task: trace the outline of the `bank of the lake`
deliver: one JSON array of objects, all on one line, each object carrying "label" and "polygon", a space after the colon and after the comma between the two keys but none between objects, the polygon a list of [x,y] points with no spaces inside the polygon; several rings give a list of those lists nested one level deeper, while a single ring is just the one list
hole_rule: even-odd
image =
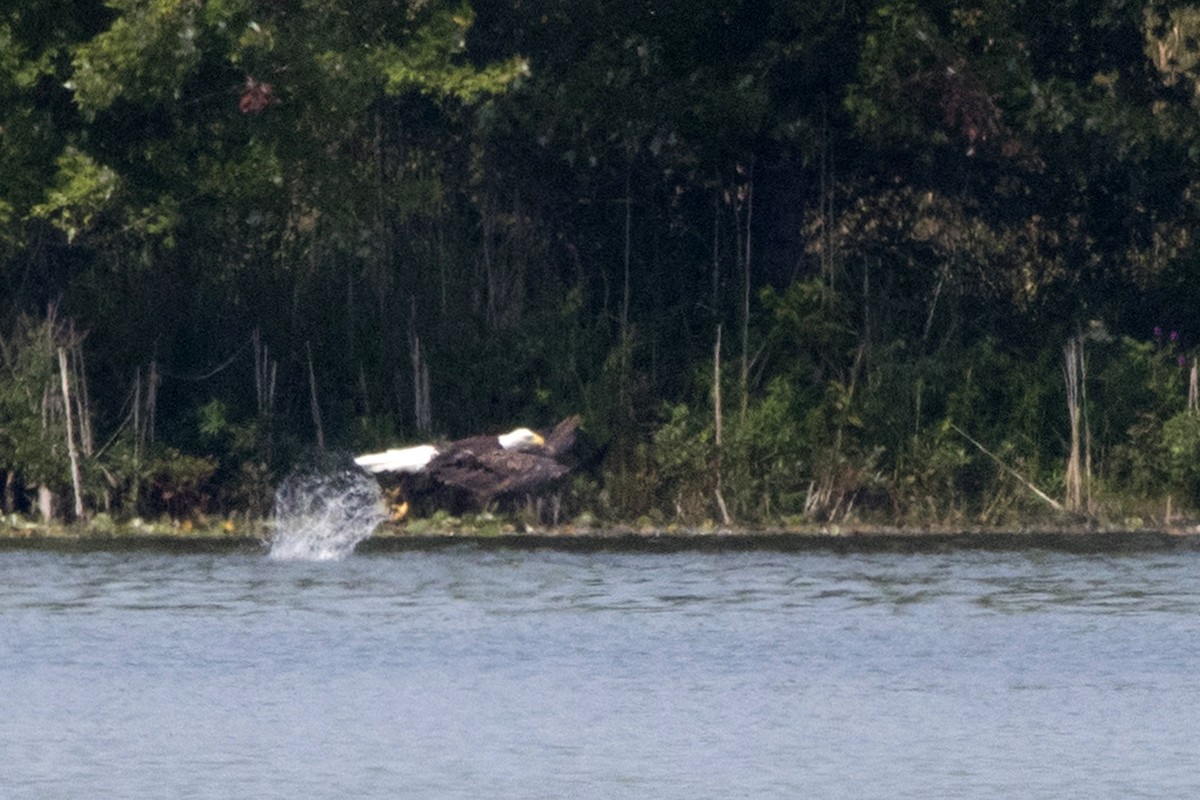
[{"label": "bank of the lake", "polygon": [[[490,548],[546,548],[562,550],[599,550],[655,551],[767,549],[782,551],[820,549],[848,550],[1013,549],[1031,547],[1080,552],[1095,552],[1200,546],[1200,525],[1112,526],[1093,524],[1039,524],[1020,527],[956,526],[939,525],[905,526],[852,524],[732,527],[629,524],[566,524],[554,526],[533,526],[516,519],[484,515],[466,518],[445,517],[433,523],[429,520],[380,524],[356,549],[367,552],[431,549],[466,544]],[[94,549],[156,549],[185,551],[268,550],[275,534],[274,520],[185,524],[169,521],[148,522],[141,520],[117,523],[106,518],[73,524],[48,524],[11,516],[0,519],[0,548]]]}]

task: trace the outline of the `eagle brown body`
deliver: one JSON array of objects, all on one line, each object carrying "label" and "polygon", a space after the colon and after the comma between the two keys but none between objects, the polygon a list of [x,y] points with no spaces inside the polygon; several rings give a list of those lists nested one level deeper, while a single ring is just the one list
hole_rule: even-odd
[{"label": "eagle brown body", "polygon": [[499,504],[520,502],[551,489],[572,470],[564,458],[573,447],[581,420],[578,415],[562,420],[552,429],[538,435],[541,443],[526,446],[522,449],[506,449],[497,436],[473,436],[436,447],[436,453],[420,471],[389,472],[383,469],[375,469],[387,484],[394,484],[395,506],[403,501],[420,507],[424,511],[441,508],[455,513],[487,509]]}]

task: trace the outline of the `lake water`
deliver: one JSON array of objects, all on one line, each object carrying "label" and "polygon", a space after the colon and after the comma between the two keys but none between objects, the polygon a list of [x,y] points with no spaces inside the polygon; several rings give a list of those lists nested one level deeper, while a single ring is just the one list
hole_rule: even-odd
[{"label": "lake water", "polygon": [[366,549],[334,562],[278,561],[256,550],[181,553],[162,550],[0,549],[0,794],[6,798],[764,798],[1186,798],[1200,795],[1200,551],[1188,542],[1074,552],[1042,547],[685,547],[645,550],[459,546],[412,550]]}]

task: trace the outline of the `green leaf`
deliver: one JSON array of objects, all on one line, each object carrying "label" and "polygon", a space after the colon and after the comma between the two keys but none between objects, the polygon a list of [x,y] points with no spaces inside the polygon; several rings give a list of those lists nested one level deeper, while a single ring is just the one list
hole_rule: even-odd
[{"label": "green leaf", "polygon": [[110,168],[97,162],[90,156],[73,147],[68,147],[56,161],[58,169],[55,183],[47,193],[46,201],[31,209],[31,217],[45,219],[67,234],[68,241],[72,243],[79,234],[92,228],[99,216],[111,207],[111,202],[119,187],[118,175]]}]

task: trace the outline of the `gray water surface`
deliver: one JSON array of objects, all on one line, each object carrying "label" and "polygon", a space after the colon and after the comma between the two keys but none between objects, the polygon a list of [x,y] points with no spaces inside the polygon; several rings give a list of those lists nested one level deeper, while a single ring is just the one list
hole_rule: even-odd
[{"label": "gray water surface", "polygon": [[322,563],[275,561],[257,553],[0,551],[0,795],[6,798],[841,798],[1181,798],[1199,795],[1200,553],[1189,547],[1093,554],[1030,549],[929,552],[731,551],[648,553],[462,547],[419,552],[370,552]]}]

